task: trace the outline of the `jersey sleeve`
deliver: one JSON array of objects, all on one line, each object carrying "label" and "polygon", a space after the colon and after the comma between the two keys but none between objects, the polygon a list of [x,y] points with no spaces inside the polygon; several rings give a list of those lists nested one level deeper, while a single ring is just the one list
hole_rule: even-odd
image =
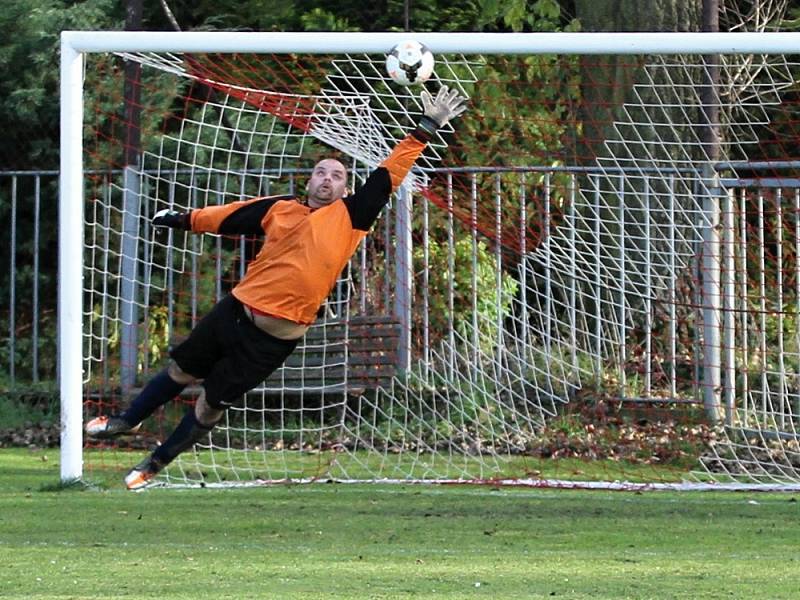
[{"label": "jersey sleeve", "polygon": [[203,233],[259,235],[264,233],[261,224],[264,217],[276,202],[294,198],[291,196],[273,196],[240,201],[218,206],[210,206],[193,210],[190,215],[190,224],[192,232]]},{"label": "jersey sleeve", "polygon": [[400,185],[419,156],[426,147],[426,143],[413,134],[409,134],[397,144],[391,154],[382,162],[380,166],[387,169],[391,178],[392,191],[396,190]]},{"label": "jersey sleeve", "polygon": [[426,146],[426,143],[413,134],[409,134],[397,144],[392,152],[381,164],[377,169],[370,174],[362,187],[353,194],[343,199],[348,211],[354,228],[363,231],[369,230],[376,220],[382,209],[389,201],[391,194],[402,182],[415,162]]}]

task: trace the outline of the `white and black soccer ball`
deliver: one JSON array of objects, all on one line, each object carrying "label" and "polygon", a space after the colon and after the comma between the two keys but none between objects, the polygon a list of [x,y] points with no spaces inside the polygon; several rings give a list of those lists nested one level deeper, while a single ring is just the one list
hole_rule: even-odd
[{"label": "white and black soccer ball", "polygon": [[394,82],[403,86],[422,84],[430,78],[433,73],[434,65],[434,55],[424,44],[414,40],[408,40],[399,43],[392,48],[386,59],[386,71]]}]

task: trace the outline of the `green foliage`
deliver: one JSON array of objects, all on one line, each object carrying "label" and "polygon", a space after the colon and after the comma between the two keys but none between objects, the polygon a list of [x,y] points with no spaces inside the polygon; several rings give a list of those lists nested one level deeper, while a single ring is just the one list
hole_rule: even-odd
[{"label": "green foliage", "polygon": [[[308,31],[397,31],[409,26],[412,31],[542,31],[577,30],[579,21],[565,16],[572,9],[592,26],[600,26],[604,17],[614,17],[609,8],[581,3],[575,6],[555,0],[436,0],[424,3],[395,0],[377,4],[348,1],[316,0],[199,0],[195,2],[173,0],[168,3],[182,30],[198,29]],[[0,84],[4,138],[0,145],[0,167],[54,167],[57,163],[58,117],[58,35],[63,29],[121,29],[124,21],[124,3],[113,0],[8,0],[0,17],[0,65],[7,75]],[[625,2],[626,14],[643,13],[639,20],[683,29],[684,20],[697,12],[697,1],[684,11],[674,3],[662,3],[653,11],[639,11],[637,3]],[[151,30],[173,30],[160,2],[144,2],[143,28]],[[547,87],[523,80],[534,107],[537,93]],[[560,97],[569,98],[556,89],[552,89]],[[514,72],[525,73],[524,67]],[[787,28],[794,21],[786,20]]]},{"label": "green foliage", "polygon": [[795,31],[800,30],[800,7],[796,6],[789,6],[786,15],[777,25],[777,29],[781,31]]},{"label": "green foliage", "polygon": [[[434,238],[429,238],[427,263],[429,326],[432,332],[448,332],[451,318],[454,329],[465,335],[473,324],[473,314],[477,314],[478,330],[482,350],[490,352],[499,336],[498,323],[508,312],[519,285],[513,277],[504,272],[498,273],[496,257],[483,240],[477,240],[473,247],[473,240],[467,236],[454,241],[451,258],[447,241],[440,241]],[[415,272],[420,273],[425,267],[425,249],[417,243],[413,252]],[[422,302],[422,288],[419,277],[415,289],[417,306]],[[449,305],[449,288],[453,288],[453,311]],[[417,320],[414,326],[419,331],[423,324]],[[478,302],[473,306],[473,282],[474,286],[474,299]],[[500,279],[500,288],[498,297],[498,275]],[[435,344],[437,340],[430,340]]]},{"label": "green foliage", "polygon": [[[484,22],[493,24],[497,14],[491,15],[478,0],[455,1],[451,0],[436,0],[424,3],[393,0],[381,3],[366,3],[353,1],[313,0],[200,0],[190,3],[173,0],[169,4],[178,22],[184,30],[211,29],[278,31],[404,31],[408,11],[408,25],[412,31],[480,31]],[[497,29],[508,30],[518,21],[526,23],[551,15],[556,0],[541,0],[527,3],[534,16],[522,15],[526,3],[512,2],[510,7],[503,8],[509,13],[507,21],[494,24]],[[158,2],[146,3],[144,20],[147,29],[172,29]]]},{"label": "green foliage", "polygon": [[480,11],[477,24],[482,28],[487,27],[490,31],[494,26],[503,29],[508,28],[515,32],[526,31],[553,31],[560,28],[562,20],[561,6],[557,0],[479,0]]},{"label": "green foliage", "polygon": [[149,358],[149,366],[154,367],[160,365],[167,355],[167,350],[169,346],[168,309],[166,306],[156,306],[150,308],[147,323],[146,322],[147,332],[145,338],[141,343],[146,346],[147,353],[146,354]]},{"label": "green foliage", "polygon": [[300,20],[304,30],[309,31],[336,31],[340,32],[353,31],[358,31],[358,27],[351,26],[347,18],[340,17],[333,13],[319,8],[315,8],[305,14],[301,15]]},{"label": "green foliage", "polygon": [[[41,390],[49,390],[56,380],[57,366],[57,323],[54,306],[56,298],[52,297],[46,300],[53,308],[39,315],[38,338],[34,340],[32,329],[29,299],[18,299],[13,357],[7,335],[2,335],[0,347],[0,363],[2,370],[0,377],[0,394],[8,392],[37,395]],[[33,373],[33,364],[34,344],[36,344],[38,362],[37,373]],[[3,333],[8,331],[8,323],[5,316],[0,321]],[[9,369],[12,360],[14,364],[14,382],[10,380]],[[43,290],[51,289],[47,286],[43,286]],[[36,383],[37,378],[41,383]]]},{"label": "green foliage", "polygon": [[86,0],[82,2],[69,2],[57,0],[6,0],[0,13],[0,69],[5,75],[0,81],[0,127],[4,133],[0,141],[0,168],[55,168],[58,162],[59,85],[59,33],[66,29],[112,29],[119,28],[121,3],[111,0]]},{"label": "green foliage", "polygon": [[528,56],[495,56],[487,58],[481,79],[469,89],[472,104],[477,107],[495,107],[491,110],[467,111],[461,118],[459,125],[469,139],[480,141],[462,149],[464,164],[502,166],[539,164],[556,166],[564,163],[565,149],[570,148],[577,133],[570,128],[577,120],[575,112],[579,103],[580,93],[578,63],[574,57]]},{"label": "green foliage", "polygon": [[[288,0],[194,0],[190,2],[183,0],[169,0],[168,5],[182,30],[258,30],[267,31],[276,30],[289,31],[298,30],[298,3]],[[144,2],[144,12],[143,19],[146,29],[157,30],[173,30],[173,26],[168,20],[159,1]]]},{"label": "green foliage", "polygon": [[15,429],[21,429],[27,426],[36,425],[43,423],[57,423],[59,418],[59,408],[56,391],[53,382],[30,387],[24,392],[18,392],[14,394],[6,393],[0,393],[0,429],[6,430]]},{"label": "green foliage", "polygon": [[[123,144],[127,134],[124,116],[124,63],[120,57],[103,54],[87,55],[87,72],[84,85],[87,92],[85,100],[85,114],[94,116],[85,120],[84,132],[87,148],[86,169],[102,170],[123,166]],[[162,148],[165,155],[177,156],[174,140],[163,135],[172,126],[176,125],[175,112],[184,108],[172,106],[179,93],[189,85],[185,79],[151,68],[142,68],[140,75],[142,94],[140,101],[145,108],[139,112],[142,147],[143,152],[155,152]],[[186,111],[193,108],[195,113],[203,107],[186,107]],[[197,160],[204,159],[201,154]]]}]

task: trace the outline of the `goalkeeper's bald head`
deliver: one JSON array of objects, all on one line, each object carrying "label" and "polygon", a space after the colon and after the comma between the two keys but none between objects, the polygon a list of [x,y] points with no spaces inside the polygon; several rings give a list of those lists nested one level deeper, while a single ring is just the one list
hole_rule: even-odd
[{"label": "goalkeeper's bald head", "polygon": [[345,196],[347,192],[347,183],[348,175],[345,167],[338,159],[328,158],[318,162],[314,167],[306,188],[308,205],[312,208],[319,208],[327,205]]}]

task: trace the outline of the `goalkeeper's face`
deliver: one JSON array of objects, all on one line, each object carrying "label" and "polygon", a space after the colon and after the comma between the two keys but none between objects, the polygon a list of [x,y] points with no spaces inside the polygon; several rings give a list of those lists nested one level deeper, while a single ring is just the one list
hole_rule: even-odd
[{"label": "goalkeeper's face", "polygon": [[327,205],[344,196],[346,192],[347,180],[347,172],[343,164],[335,159],[324,159],[315,165],[307,185],[308,205],[312,208],[319,208]]}]

